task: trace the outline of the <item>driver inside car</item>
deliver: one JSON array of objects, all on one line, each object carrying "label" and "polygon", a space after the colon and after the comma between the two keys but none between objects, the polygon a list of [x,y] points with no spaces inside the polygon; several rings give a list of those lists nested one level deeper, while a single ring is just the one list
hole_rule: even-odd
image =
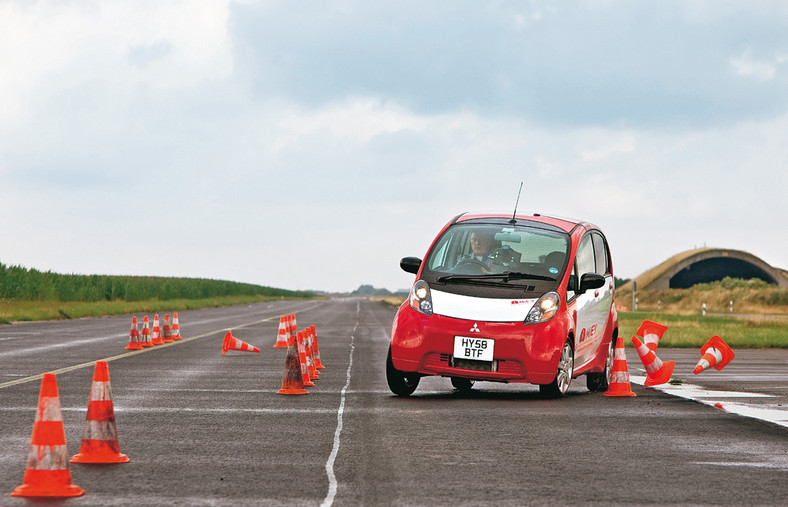
[{"label": "driver inside car", "polygon": [[501,243],[495,239],[493,230],[477,230],[470,234],[469,240],[471,252],[460,257],[457,262],[456,266],[466,263],[477,263],[482,273],[487,273],[491,272],[491,266],[496,265],[504,265],[501,261]]}]

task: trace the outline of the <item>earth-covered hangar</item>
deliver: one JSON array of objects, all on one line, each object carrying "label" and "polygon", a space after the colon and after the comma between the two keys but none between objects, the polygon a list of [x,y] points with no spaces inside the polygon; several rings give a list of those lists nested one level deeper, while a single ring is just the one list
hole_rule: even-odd
[{"label": "earth-covered hangar", "polygon": [[721,280],[726,277],[746,279],[757,278],[774,285],[788,289],[788,272],[771,266],[756,256],[744,251],[719,248],[701,248],[683,252],[675,255],[659,265],[647,271],[634,279],[638,290],[662,290],[676,288],[688,288],[699,283],[706,283]]}]

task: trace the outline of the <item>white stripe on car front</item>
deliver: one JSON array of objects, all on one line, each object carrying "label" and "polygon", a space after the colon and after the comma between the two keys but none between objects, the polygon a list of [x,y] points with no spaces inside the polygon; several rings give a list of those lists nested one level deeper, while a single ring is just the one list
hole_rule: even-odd
[{"label": "white stripe on car front", "polygon": [[523,322],[529,311],[537,300],[536,298],[524,299],[506,299],[484,298],[453,294],[432,289],[431,294],[434,314],[461,319],[490,322]]}]

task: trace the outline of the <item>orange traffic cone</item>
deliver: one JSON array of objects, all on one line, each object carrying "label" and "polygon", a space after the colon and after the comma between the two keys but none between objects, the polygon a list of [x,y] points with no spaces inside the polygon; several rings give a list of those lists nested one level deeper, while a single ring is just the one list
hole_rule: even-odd
[{"label": "orange traffic cone", "polygon": [[667,326],[653,322],[645,319],[635,334],[641,337],[648,348],[654,352],[656,352],[659,341],[662,337],[667,329]]},{"label": "orange traffic cone", "polygon": [[23,484],[14,489],[10,496],[21,497],[75,497],[85,494],[83,489],[72,484],[67,458],[67,448],[55,373],[43,373],[37,409]]},{"label": "orange traffic cone", "polygon": [[130,333],[130,337],[129,342],[125,348],[127,350],[140,350],[143,348],[140,339],[137,320],[136,316],[133,316]]},{"label": "orange traffic cone", "polygon": [[151,341],[154,346],[159,345],[163,345],[164,343],[162,339],[159,318],[158,314],[155,314],[151,336]]},{"label": "orange traffic cone", "polygon": [[315,364],[316,368],[321,369],[325,369],[325,367],[322,363],[320,357],[319,346],[317,338],[316,329],[313,324],[310,328],[312,336],[314,341],[315,357]]},{"label": "orange traffic cone", "polygon": [[319,377],[319,373],[315,366],[313,342],[311,331],[311,327],[307,327],[304,332],[304,342],[306,354],[307,367],[310,380],[317,380]]},{"label": "orange traffic cone", "polygon": [[664,384],[669,381],[673,372],[675,365],[675,361],[661,361],[652,350],[651,350],[636,337],[633,335],[632,340],[636,348],[641,360],[647,371],[647,377],[644,385],[648,386]]},{"label": "orange traffic cone", "polygon": [[715,335],[701,347],[701,351],[702,357],[697,364],[693,372],[694,374],[698,374],[708,368],[713,367],[718,370],[722,370],[735,356],[732,350],[720,337]]},{"label": "orange traffic cone", "polygon": [[107,361],[96,361],[89,399],[80,452],[72,457],[70,463],[124,463],[129,462],[129,458],[124,454],[120,453],[111,390]]},{"label": "orange traffic cone", "polygon": [[223,340],[222,349],[223,356],[228,350],[232,350],[245,351],[259,353],[260,349],[256,347],[252,346],[245,342],[232,336],[232,332],[228,331]]},{"label": "orange traffic cone", "polygon": [[281,316],[279,322],[279,326],[277,336],[277,340],[272,348],[287,348],[288,338],[286,323],[286,316]]},{"label": "orange traffic cone", "polygon": [[297,333],[298,329],[296,315],[291,313],[290,318],[290,333],[295,336],[297,336]]},{"label": "orange traffic cone", "polygon": [[301,370],[303,378],[303,382],[305,386],[310,387],[315,385],[310,378],[308,366],[307,361],[307,357],[305,343],[305,337],[303,332],[297,332],[297,346],[299,357]]},{"label": "orange traffic cone", "polygon": [[169,317],[168,312],[165,316],[164,324],[162,331],[162,341],[165,343],[170,343],[174,341],[171,335],[171,329]]},{"label": "orange traffic cone", "polygon": [[288,339],[288,347],[282,384],[278,394],[309,394],[305,389],[301,367],[297,342],[297,337],[291,334]]},{"label": "orange traffic cone", "polygon": [[619,336],[616,343],[614,360],[612,366],[611,374],[608,389],[603,396],[638,396],[631,390],[629,376],[626,359],[626,354],[623,339]]},{"label": "orange traffic cone", "polygon": [[154,345],[152,342],[148,316],[144,315],[143,326],[141,340],[141,347],[153,347]]},{"label": "orange traffic cone", "polygon": [[171,330],[171,334],[172,340],[177,341],[183,339],[180,334],[178,314],[177,312],[174,312],[172,325]]}]

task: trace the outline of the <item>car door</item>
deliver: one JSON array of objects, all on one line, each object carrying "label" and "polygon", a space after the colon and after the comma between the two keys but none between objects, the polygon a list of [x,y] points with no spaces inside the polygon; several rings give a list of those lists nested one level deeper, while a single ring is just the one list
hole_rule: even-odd
[{"label": "car door", "polygon": [[[579,369],[594,358],[604,337],[604,333],[608,312],[605,308],[606,303],[608,310],[612,295],[612,286],[609,291],[607,278],[606,285],[598,289],[591,289],[577,296],[576,303],[577,319],[575,341],[575,368]],[[576,266],[578,283],[583,274],[590,273],[604,274],[607,269],[608,262],[602,262],[602,259],[607,259],[607,255],[603,240],[597,231],[585,233],[579,244],[576,256]]]}]

